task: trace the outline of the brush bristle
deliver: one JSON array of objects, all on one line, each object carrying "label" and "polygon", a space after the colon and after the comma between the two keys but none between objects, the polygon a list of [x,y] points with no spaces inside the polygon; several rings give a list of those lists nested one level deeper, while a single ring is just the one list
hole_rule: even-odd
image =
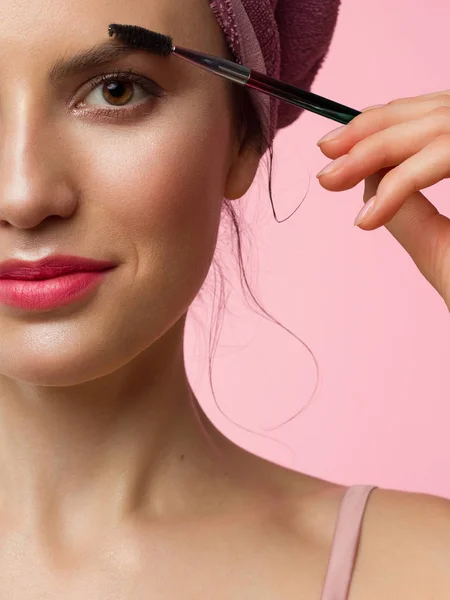
[{"label": "brush bristle", "polygon": [[123,43],[129,46],[140,48],[144,50],[149,51],[160,56],[167,57],[173,52],[173,41],[171,37],[160,34],[141,27],[128,25],[111,24],[108,29],[110,37],[114,37]]}]

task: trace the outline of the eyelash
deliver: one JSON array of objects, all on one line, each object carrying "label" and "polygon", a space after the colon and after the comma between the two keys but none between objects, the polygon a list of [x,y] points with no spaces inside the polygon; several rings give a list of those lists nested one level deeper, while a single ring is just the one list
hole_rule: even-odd
[{"label": "eyelash", "polygon": [[110,108],[106,107],[96,108],[79,102],[76,106],[77,109],[87,113],[93,113],[107,117],[118,119],[128,117],[138,111],[142,111],[147,105],[149,100],[161,97],[164,91],[154,82],[137,74],[131,69],[124,71],[113,71],[102,73],[87,83],[83,90],[83,96],[88,95],[98,87],[103,84],[113,81],[131,83],[139,86],[149,94],[150,98],[132,105],[127,108],[127,105]]}]

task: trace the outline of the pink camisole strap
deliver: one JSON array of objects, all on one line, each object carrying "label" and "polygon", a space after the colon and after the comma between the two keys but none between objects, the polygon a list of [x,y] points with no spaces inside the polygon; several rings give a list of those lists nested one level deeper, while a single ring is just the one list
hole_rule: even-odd
[{"label": "pink camisole strap", "polygon": [[322,596],[322,600],[348,600],[349,592],[353,574],[359,543],[364,516],[370,494],[376,488],[369,486],[356,486],[348,489],[342,502],[336,526],[330,558]]}]

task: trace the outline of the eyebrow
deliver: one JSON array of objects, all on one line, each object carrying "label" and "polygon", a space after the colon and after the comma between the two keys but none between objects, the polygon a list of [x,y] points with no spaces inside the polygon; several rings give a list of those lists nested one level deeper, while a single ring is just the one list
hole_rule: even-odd
[{"label": "eyebrow", "polygon": [[[99,66],[105,65],[115,60],[134,54],[144,52],[141,49],[123,44],[120,45],[113,41],[109,41],[95,46],[88,50],[77,53],[69,58],[63,57],[59,58],[54,64],[50,72],[49,78],[51,83],[57,83],[66,78]],[[153,56],[148,52],[149,57]]]}]

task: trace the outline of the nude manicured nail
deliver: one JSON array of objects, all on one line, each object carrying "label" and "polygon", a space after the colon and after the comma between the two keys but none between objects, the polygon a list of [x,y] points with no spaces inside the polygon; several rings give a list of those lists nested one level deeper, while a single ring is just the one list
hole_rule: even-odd
[{"label": "nude manicured nail", "polygon": [[368,201],[359,213],[356,218],[354,225],[357,226],[363,224],[368,215],[372,212],[376,201],[376,197],[374,197],[369,201]]},{"label": "nude manicured nail", "polygon": [[316,177],[319,178],[324,175],[332,173],[332,172],[337,170],[344,165],[344,164],[347,160],[347,155],[344,155],[332,162],[319,172]]},{"label": "nude manicured nail", "polygon": [[344,125],[333,130],[327,134],[316,143],[319,147],[322,143],[327,142],[338,137],[340,134],[347,127]]}]

